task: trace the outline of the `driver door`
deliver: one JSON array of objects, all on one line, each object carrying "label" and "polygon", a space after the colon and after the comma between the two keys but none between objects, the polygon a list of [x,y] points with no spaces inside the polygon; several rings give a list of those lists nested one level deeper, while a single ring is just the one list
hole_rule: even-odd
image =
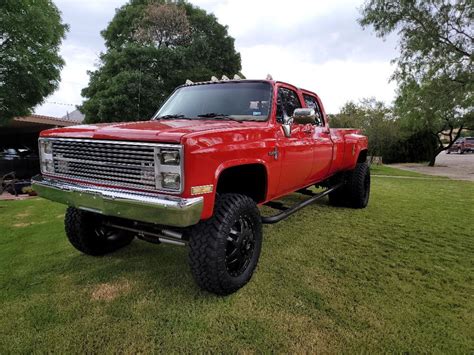
[{"label": "driver door", "polygon": [[[309,180],[312,171],[313,155],[313,151],[312,147],[314,143],[312,136],[307,133],[305,125],[293,123],[291,129],[291,137],[285,137],[282,127],[278,130],[277,137],[277,145],[280,152],[282,165],[279,185],[278,189],[280,193],[285,193],[297,190],[305,186]],[[278,88],[276,120],[277,124],[281,125],[285,116],[292,116],[295,109],[302,107],[301,101],[297,92],[292,86],[280,85]]]}]

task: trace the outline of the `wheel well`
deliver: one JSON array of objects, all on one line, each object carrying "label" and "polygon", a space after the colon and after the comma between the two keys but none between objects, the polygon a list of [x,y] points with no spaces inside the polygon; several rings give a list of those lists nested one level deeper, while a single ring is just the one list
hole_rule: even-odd
[{"label": "wheel well", "polygon": [[228,168],[221,172],[217,185],[217,193],[237,193],[249,196],[251,198],[257,203],[261,202],[265,200],[267,185],[267,176],[265,167],[260,164],[248,164]]},{"label": "wheel well", "polygon": [[367,150],[364,150],[360,151],[358,158],[357,163],[361,163],[366,162],[367,158]]}]

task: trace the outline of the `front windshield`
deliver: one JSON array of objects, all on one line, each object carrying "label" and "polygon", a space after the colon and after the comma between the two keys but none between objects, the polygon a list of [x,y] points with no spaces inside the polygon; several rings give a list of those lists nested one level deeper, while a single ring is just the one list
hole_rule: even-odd
[{"label": "front windshield", "polygon": [[271,95],[272,89],[270,84],[265,82],[222,82],[220,83],[186,86],[177,89],[169,99],[165,102],[153,119],[168,118],[207,119],[223,119],[264,121],[268,118],[271,99]]}]

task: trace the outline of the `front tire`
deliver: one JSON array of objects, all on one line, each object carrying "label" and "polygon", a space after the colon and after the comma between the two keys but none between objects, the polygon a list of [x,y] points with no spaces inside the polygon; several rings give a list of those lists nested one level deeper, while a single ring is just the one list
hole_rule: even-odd
[{"label": "front tire", "polygon": [[113,229],[104,225],[103,221],[103,217],[97,214],[80,210],[69,206],[66,212],[65,219],[65,229],[69,242],[78,250],[85,254],[95,256],[107,254],[125,246],[131,243],[135,236],[128,232],[120,231]]},{"label": "front tire", "polygon": [[190,245],[189,260],[191,269],[194,279],[202,289],[218,295],[227,295],[236,291],[249,282],[257,265],[261,250],[262,240],[262,226],[260,213],[254,201],[247,196],[238,194],[224,194],[217,197],[213,217],[191,228],[189,234]]}]

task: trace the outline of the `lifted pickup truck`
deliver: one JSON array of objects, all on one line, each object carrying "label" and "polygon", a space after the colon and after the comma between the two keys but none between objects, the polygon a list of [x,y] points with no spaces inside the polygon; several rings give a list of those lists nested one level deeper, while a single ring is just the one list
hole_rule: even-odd
[{"label": "lifted pickup truck", "polygon": [[[225,80],[185,84],[177,88],[150,121],[85,125],[43,131],[39,140],[42,174],[33,179],[33,186],[39,195],[68,205],[65,220],[66,235],[73,246],[82,252],[91,255],[102,255],[129,244],[136,237],[150,242],[188,245],[190,265],[194,278],[200,287],[216,294],[225,295],[236,291],[249,281],[257,265],[262,245],[262,223],[276,223],[312,202],[328,194],[330,204],[359,208],[365,208],[369,200],[370,175],[367,163],[367,138],[350,129],[331,129],[320,98],[314,92],[300,89],[286,83],[270,80]],[[294,192],[311,196],[296,206],[286,207],[272,200]],[[264,204],[280,210],[274,216],[261,216],[258,206]],[[306,188],[313,186],[324,188],[322,192],[316,193]]]}]

